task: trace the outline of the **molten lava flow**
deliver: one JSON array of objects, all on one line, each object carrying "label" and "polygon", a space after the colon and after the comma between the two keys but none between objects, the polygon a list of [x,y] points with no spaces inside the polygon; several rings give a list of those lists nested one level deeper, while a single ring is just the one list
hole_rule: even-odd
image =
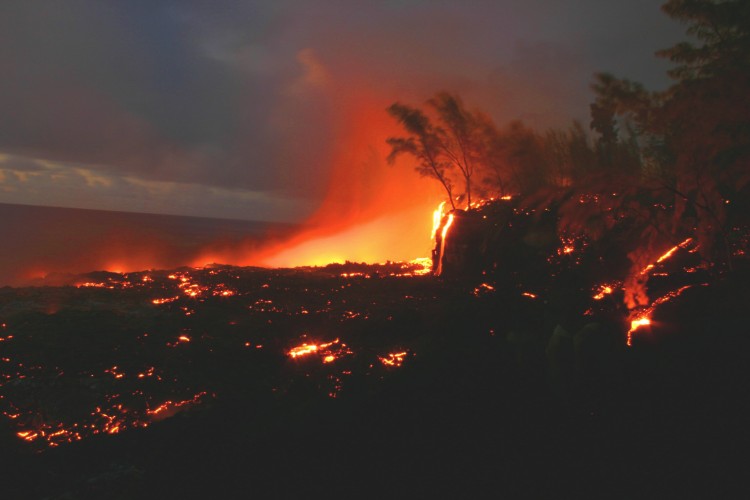
[{"label": "molten lava flow", "polygon": [[336,360],[345,355],[353,354],[345,343],[341,343],[338,338],[330,342],[317,344],[304,343],[289,350],[288,355],[293,359],[308,356],[312,354],[318,354],[323,363],[328,364]]},{"label": "molten lava flow", "polygon": [[596,294],[592,298],[595,300],[601,300],[608,295],[612,294],[617,285],[605,284],[599,286]]},{"label": "molten lava flow", "polygon": [[435,237],[442,221],[445,215],[445,210],[444,212],[446,201],[442,201],[439,206],[433,213],[433,223],[430,240],[433,241],[435,240]]},{"label": "molten lava flow", "polygon": [[643,326],[647,326],[651,324],[651,319],[647,316],[651,314],[650,310],[648,313],[640,316],[636,318],[631,320],[631,325],[629,330],[627,333],[627,338],[626,343],[628,347],[632,346],[632,337],[634,332]]},{"label": "molten lava flow", "polygon": [[[416,267],[410,273],[415,276],[419,276],[426,275],[431,273],[432,265],[432,260],[429,258],[418,258],[411,261],[410,263]],[[408,273],[404,273],[405,277],[409,275]]]},{"label": "molten lava flow", "polygon": [[657,264],[661,263],[666,260],[670,258],[677,250],[681,248],[685,248],[690,245],[694,238],[688,238],[679,244],[671,248],[657,259],[655,263],[647,265],[641,272],[642,275],[646,274],[652,270],[655,266]]},{"label": "molten lava flow", "polygon": [[401,367],[407,354],[407,351],[401,351],[403,352],[390,353],[385,356],[378,356],[378,358],[383,365],[389,367]]},{"label": "molten lava flow", "polygon": [[[628,256],[633,263],[630,274],[623,285],[625,303],[629,309],[647,306],[649,301],[646,285],[656,265],[662,263],[674,255],[678,249],[686,249],[694,243],[693,238],[688,238],[679,244],[671,248],[654,260],[650,260],[649,256],[653,254],[652,250],[645,248],[639,248],[628,254]],[[698,247],[694,247],[691,251],[695,251]]]},{"label": "molten lava flow", "polygon": [[453,223],[454,219],[454,214],[450,213],[448,216],[441,233],[441,240],[438,265],[436,271],[436,275],[439,276],[442,274],[446,242],[450,227]]},{"label": "molten lava flow", "polygon": [[153,420],[160,420],[172,416],[185,407],[191,405],[199,403],[208,393],[204,391],[201,391],[193,396],[193,398],[179,401],[173,401],[169,400],[154,408],[146,411],[146,414]]},{"label": "molten lava flow", "polygon": [[319,348],[318,345],[305,343],[301,345],[293,348],[288,353],[292,358],[296,358],[304,356],[318,351]]},{"label": "molten lava flow", "polygon": [[631,326],[627,334],[627,345],[632,346],[632,336],[640,327],[651,325],[651,317],[654,311],[658,306],[671,300],[679,296],[686,290],[692,287],[692,285],[685,285],[676,290],[671,291],[656,299],[646,308],[635,313],[631,318]]}]

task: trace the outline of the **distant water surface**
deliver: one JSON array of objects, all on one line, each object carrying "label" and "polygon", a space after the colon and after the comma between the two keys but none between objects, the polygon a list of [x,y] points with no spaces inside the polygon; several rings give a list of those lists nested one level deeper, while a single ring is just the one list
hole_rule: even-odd
[{"label": "distant water surface", "polygon": [[0,203],[0,286],[32,284],[48,274],[65,273],[77,273],[100,270],[132,271],[155,268],[171,268],[183,265],[198,265],[215,261],[221,263],[239,263],[263,243],[288,237],[294,232],[297,226],[289,224],[179,216],[6,204]]}]

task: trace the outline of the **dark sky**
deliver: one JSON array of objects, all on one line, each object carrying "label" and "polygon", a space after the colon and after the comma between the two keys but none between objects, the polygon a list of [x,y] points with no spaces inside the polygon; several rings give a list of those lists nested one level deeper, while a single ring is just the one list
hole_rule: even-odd
[{"label": "dark sky", "polygon": [[394,99],[417,105],[441,89],[458,92],[469,106],[483,109],[500,124],[518,117],[538,128],[567,124],[573,117],[587,122],[590,77],[594,71],[609,71],[659,89],[667,85],[666,64],[652,54],[682,38],[683,28],[660,12],[661,0],[402,0],[366,1],[276,0],[272,1],[188,0],[2,0],[0,10],[0,202],[281,221],[303,221],[331,191],[337,167],[380,164],[384,138],[393,132],[383,111]]}]

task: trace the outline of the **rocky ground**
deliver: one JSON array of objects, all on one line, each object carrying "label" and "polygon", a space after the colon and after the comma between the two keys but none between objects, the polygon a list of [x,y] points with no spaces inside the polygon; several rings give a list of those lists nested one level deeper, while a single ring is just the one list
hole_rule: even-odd
[{"label": "rocky ground", "polygon": [[284,497],[322,493],[335,497],[584,497],[613,498],[726,497],[748,489],[743,469],[748,457],[747,398],[750,352],[747,273],[738,271],[707,286],[695,286],[655,310],[650,327],[634,335],[631,348],[626,346],[627,326],[616,303],[597,303],[588,315],[563,314],[567,304],[559,290],[524,291],[515,283],[449,281],[414,274],[417,269],[396,264],[380,266],[347,265],[315,269],[277,270],[222,267],[128,274],[95,273],[76,278],[67,286],[0,289],[2,395],[3,484],[8,498],[217,498]]}]

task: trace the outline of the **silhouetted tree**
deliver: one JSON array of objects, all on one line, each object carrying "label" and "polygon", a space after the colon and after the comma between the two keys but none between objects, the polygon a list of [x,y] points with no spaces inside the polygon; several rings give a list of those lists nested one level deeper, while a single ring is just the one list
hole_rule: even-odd
[{"label": "silhouetted tree", "polygon": [[487,176],[484,182],[492,192],[499,189],[500,195],[512,192],[530,192],[547,183],[550,177],[548,158],[546,156],[543,137],[519,121],[513,121],[505,128],[499,131],[495,129],[487,137]]},{"label": "silhouetted tree", "polygon": [[[594,77],[594,82],[591,87],[595,94],[595,100],[590,106],[591,119],[590,128],[599,134],[596,147],[599,167],[615,170],[625,173],[638,174],[641,166],[641,150],[639,139],[647,135],[650,112],[653,106],[653,96],[639,84],[625,79],[618,79],[607,73],[596,73]],[[624,137],[620,132],[623,127],[626,133]]]},{"label": "silhouetted tree", "polygon": [[472,201],[472,189],[473,177],[486,161],[486,131],[494,127],[490,119],[477,111],[470,112],[465,109],[461,100],[458,96],[445,92],[440,92],[427,102],[436,112],[440,124],[437,128],[437,137],[443,152],[448,161],[457,168],[464,180],[464,191],[467,207],[471,207]]},{"label": "silhouetted tree", "polygon": [[[409,135],[405,137],[393,137],[386,139],[392,150],[387,158],[392,164],[400,154],[407,153],[419,160],[416,169],[419,173],[437,179],[443,186],[454,209],[456,200],[465,200],[467,209],[472,203],[472,196],[479,187],[474,178],[479,171],[486,169],[488,158],[488,138],[493,136],[494,125],[488,117],[477,111],[468,111],[458,96],[445,92],[440,92],[426,102],[434,116],[434,120],[421,110],[397,102],[388,108],[388,113],[399,121]],[[454,190],[454,177],[463,182],[463,192],[457,194]]]},{"label": "silhouetted tree", "polygon": [[438,132],[424,113],[418,109],[399,103],[394,103],[387,110],[409,133],[408,137],[387,138],[387,142],[391,147],[391,151],[387,159],[389,163],[393,164],[399,155],[406,153],[414,157],[418,162],[415,168],[417,172],[424,176],[433,178],[439,181],[445,190],[453,209],[455,209],[451,171],[456,166],[443,158],[443,151]]},{"label": "silhouetted tree", "polygon": [[[686,24],[692,40],[658,52],[659,56],[669,59],[677,65],[669,73],[676,81],[666,92],[647,92],[640,84],[606,74],[597,74],[592,85],[596,97],[591,107],[591,128],[598,134],[597,147],[599,165],[617,173],[614,182],[622,183],[622,175],[642,174],[640,185],[627,181],[631,186],[666,191],[672,195],[672,219],[650,218],[644,228],[660,224],[657,230],[648,230],[649,238],[676,239],[687,233],[698,237],[701,255],[711,262],[722,262],[731,266],[731,227],[737,226],[737,215],[749,212],[742,202],[750,184],[750,2],[735,0],[670,0],[662,8],[668,15]],[[654,193],[646,198],[634,198],[630,206],[634,208],[639,200],[660,198]]]},{"label": "silhouetted tree", "polygon": [[[695,39],[691,42],[682,42],[657,54],[677,64],[669,73],[677,81],[665,94],[656,125],[663,135],[665,146],[673,158],[675,182],[669,187],[676,195],[676,218],[696,227],[703,255],[710,259],[723,261],[731,266],[731,228],[736,222],[736,218],[747,214],[747,191],[750,184],[750,2],[743,0],[671,0],[662,7],[667,14],[688,25],[687,33]],[[721,248],[712,247],[718,240]]]}]

